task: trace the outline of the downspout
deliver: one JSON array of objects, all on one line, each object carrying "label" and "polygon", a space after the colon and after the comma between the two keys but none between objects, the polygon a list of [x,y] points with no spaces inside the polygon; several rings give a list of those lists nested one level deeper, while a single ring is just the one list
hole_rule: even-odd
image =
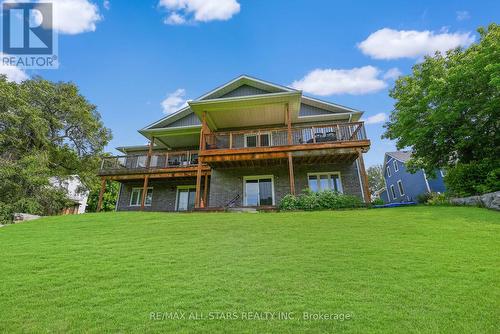
[{"label": "downspout", "polygon": [[424,178],[426,185],[427,191],[430,193],[431,192],[429,184],[427,178],[426,174],[424,169],[422,169]]}]

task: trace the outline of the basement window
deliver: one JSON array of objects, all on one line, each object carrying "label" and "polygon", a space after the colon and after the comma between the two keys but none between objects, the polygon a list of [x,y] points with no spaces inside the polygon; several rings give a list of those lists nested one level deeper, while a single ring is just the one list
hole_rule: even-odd
[{"label": "basement window", "polygon": [[330,172],[326,173],[308,173],[308,186],[311,191],[316,192],[328,190],[332,191],[336,191],[340,193],[344,193],[343,192],[342,184],[339,172]]},{"label": "basement window", "polygon": [[[130,206],[140,206],[142,197],[143,189],[142,187],[138,187],[136,188],[132,188],[130,203]],[[145,200],[145,206],[151,206],[152,203],[153,189],[154,188],[150,187],[148,189],[147,187],[147,192]]]}]

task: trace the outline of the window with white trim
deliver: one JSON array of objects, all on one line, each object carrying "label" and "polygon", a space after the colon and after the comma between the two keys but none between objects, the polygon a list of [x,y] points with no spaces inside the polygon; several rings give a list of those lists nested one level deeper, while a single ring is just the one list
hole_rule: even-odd
[{"label": "window with white trim", "polygon": [[395,172],[399,171],[399,169],[398,164],[396,160],[393,160],[393,164]]},{"label": "window with white trim", "polygon": [[[141,204],[143,189],[142,187],[137,187],[132,189],[130,201],[130,206],[140,206]],[[147,190],[145,201],[145,206],[151,206],[152,203],[153,189],[152,187],[148,187]]]},{"label": "window with white trim", "polygon": [[398,180],[397,182],[400,195],[403,196],[405,195],[403,185],[401,180]]},{"label": "window with white trim", "polygon": [[244,137],[244,143],[245,147],[266,147],[271,146],[272,137],[270,132],[263,132],[259,134],[257,133],[245,134]]},{"label": "window with white trim", "polygon": [[393,199],[396,199],[396,194],[395,190],[394,185],[391,185],[390,187]]},{"label": "window with white trim", "polygon": [[388,165],[386,168],[388,178],[389,177],[391,176],[390,168]]},{"label": "window with white trim", "polygon": [[336,191],[343,194],[343,189],[340,174],[339,172],[329,172],[327,173],[308,173],[308,186],[311,191],[316,192],[323,191],[327,190]]}]

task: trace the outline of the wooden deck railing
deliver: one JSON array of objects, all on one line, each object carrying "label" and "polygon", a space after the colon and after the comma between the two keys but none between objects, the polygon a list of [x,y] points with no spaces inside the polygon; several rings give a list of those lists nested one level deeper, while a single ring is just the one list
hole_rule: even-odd
[{"label": "wooden deck railing", "polygon": [[173,152],[155,153],[152,154],[149,162],[149,169],[147,166],[148,158],[148,154],[106,157],[102,159],[100,171],[102,172],[121,171],[138,171],[152,169],[179,168],[196,166],[198,163],[198,151],[171,151]]},{"label": "wooden deck railing", "polygon": [[338,123],[326,125],[310,126],[296,126],[292,127],[290,133],[286,127],[261,129],[209,133],[204,135],[205,141],[204,150],[229,149],[237,149],[255,147],[270,147],[291,145],[312,144],[353,141],[366,140],[367,138],[363,122],[353,122],[351,123]]}]

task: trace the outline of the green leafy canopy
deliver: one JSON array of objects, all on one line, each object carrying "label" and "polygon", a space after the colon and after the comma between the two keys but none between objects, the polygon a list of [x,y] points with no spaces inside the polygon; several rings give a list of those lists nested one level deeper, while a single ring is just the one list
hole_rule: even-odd
[{"label": "green leafy canopy", "polygon": [[[105,127],[95,106],[87,101],[75,84],[63,82],[54,83],[38,77],[20,83],[8,82],[5,76],[0,76],[0,200],[4,208],[10,206],[10,210],[20,210],[33,213],[47,213],[58,209],[51,207],[53,202],[44,200],[51,197],[48,182],[49,177],[77,174],[89,188],[93,188],[97,181],[95,173],[104,148],[111,138],[111,131]],[[32,203],[27,207],[20,203]]]},{"label": "green leafy canopy", "polygon": [[413,157],[409,164],[410,169],[424,168],[431,176],[437,168],[448,168],[451,172],[459,164],[469,164],[486,161],[491,173],[498,168],[500,153],[500,134],[498,130],[500,125],[500,26],[492,23],[487,29],[479,28],[480,41],[466,49],[449,50],[445,55],[437,53],[414,66],[411,75],[400,77],[389,95],[395,99],[395,108],[385,126],[386,130],[383,137],[395,140],[398,149],[410,147],[413,151]]}]

